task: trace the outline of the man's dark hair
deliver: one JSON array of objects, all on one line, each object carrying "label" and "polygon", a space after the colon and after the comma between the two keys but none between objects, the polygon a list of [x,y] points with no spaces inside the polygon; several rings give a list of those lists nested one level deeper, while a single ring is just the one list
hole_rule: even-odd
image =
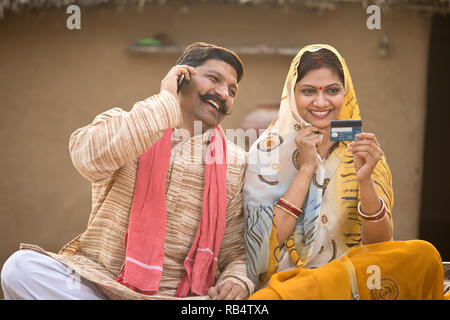
[{"label": "man's dark hair", "polygon": [[309,71],[323,67],[329,68],[333,70],[339,78],[343,86],[345,86],[344,75],[343,69],[341,64],[337,56],[331,51],[327,49],[323,48],[315,52],[305,52],[302,56],[300,60],[299,64],[297,68],[297,77],[296,82],[300,81]]},{"label": "man's dark hair", "polygon": [[232,51],[225,48],[214,45],[201,42],[197,42],[188,46],[179,58],[176,64],[179,65],[188,65],[192,67],[196,67],[202,65],[208,60],[214,59],[223,61],[227,63],[232,66],[235,70],[237,74],[237,83],[243,78],[244,74],[244,67],[242,62],[238,55]]}]

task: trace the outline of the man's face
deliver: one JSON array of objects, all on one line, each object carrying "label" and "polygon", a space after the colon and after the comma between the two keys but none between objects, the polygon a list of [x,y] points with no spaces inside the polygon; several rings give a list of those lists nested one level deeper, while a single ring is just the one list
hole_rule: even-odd
[{"label": "man's face", "polygon": [[237,83],[237,74],[234,68],[224,61],[213,59],[209,59],[204,64],[194,68],[198,73],[191,76],[191,80],[180,89],[180,105],[184,117],[184,121],[202,121],[202,127],[203,131],[214,127],[221,123],[227,113],[231,112],[232,105],[237,93],[238,88]]}]

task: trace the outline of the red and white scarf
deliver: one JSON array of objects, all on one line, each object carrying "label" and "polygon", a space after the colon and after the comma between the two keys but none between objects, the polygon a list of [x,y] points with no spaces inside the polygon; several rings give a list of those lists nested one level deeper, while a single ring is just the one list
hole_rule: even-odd
[{"label": "red and white scarf", "polygon": [[[173,129],[167,129],[161,139],[140,156],[137,175],[128,228],[125,237],[125,261],[119,276],[116,281],[138,292],[149,295],[155,295],[158,291],[163,270],[164,254],[164,244],[166,232],[166,182],[171,150],[171,140]],[[191,248],[185,260],[184,265],[186,272],[180,283],[177,292],[177,297],[185,297],[191,295],[205,295],[210,287],[214,285],[215,272],[219,251],[225,230],[225,224],[227,200],[226,175],[226,140],[222,130],[219,126],[211,130],[210,143],[206,152],[202,213],[199,225]]]}]

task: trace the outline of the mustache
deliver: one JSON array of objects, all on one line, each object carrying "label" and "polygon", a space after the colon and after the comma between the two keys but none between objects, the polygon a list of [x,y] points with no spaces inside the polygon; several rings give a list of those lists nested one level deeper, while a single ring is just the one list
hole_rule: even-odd
[{"label": "mustache", "polygon": [[206,102],[209,100],[211,100],[215,102],[219,105],[219,113],[223,114],[224,115],[230,115],[231,113],[232,112],[228,112],[226,104],[217,94],[208,93],[204,94],[204,95],[199,92],[198,91],[198,95],[201,101]]}]

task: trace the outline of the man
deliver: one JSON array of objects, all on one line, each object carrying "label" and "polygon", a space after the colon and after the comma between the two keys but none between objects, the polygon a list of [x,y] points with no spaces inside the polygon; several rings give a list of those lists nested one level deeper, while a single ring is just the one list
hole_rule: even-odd
[{"label": "man", "polygon": [[247,276],[242,208],[242,188],[247,159],[244,151],[226,140],[219,125],[231,109],[244,69],[238,56],[227,49],[204,43],[194,43],[188,47],[161,83],[160,93],[135,104],[130,112],[115,108],[98,115],[91,124],[75,131],[70,138],[69,148],[74,165],[84,177],[92,183],[92,210],[87,229],[63,248],[58,254],[47,252],[37,246],[22,244],[21,249],[8,259],[2,270],[2,288],[7,299],[157,299],[181,298],[246,299],[253,291],[253,285]]}]

